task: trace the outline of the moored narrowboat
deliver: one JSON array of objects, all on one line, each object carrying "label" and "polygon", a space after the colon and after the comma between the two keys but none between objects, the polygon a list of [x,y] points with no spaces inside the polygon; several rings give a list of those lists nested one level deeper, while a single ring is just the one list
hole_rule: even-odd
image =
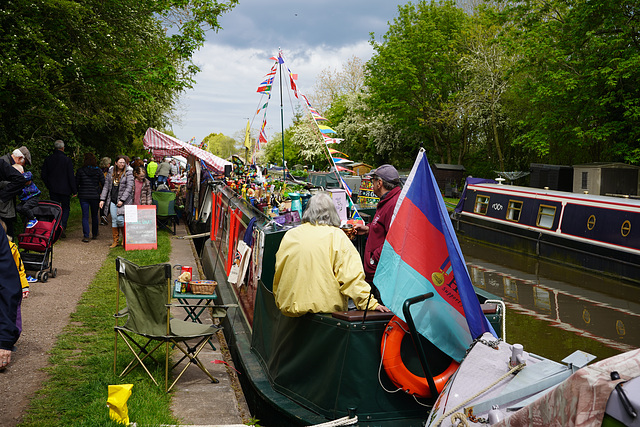
[{"label": "moored narrowboat", "polygon": [[[222,182],[211,180],[200,185],[208,186],[206,191],[201,191],[199,216],[190,218],[192,230],[211,230],[211,236],[197,240],[202,266],[207,278],[216,280],[219,284],[217,290],[220,303],[239,306],[229,309],[223,325],[226,340],[237,369],[241,372],[239,379],[253,416],[264,426],[312,425],[357,415],[359,426],[422,426],[435,397],[420,398],[404,392],[391,382],[382,366],[381,343],[392,315],[386,313],[353,311],[328,314],[309,314],[296,319],[284,316],[276,306],[272,292],[272,282],[275,266],[275,256],[284,233],[297,224],[279,225],[234,192]],[[229,254],[236,250],[238,241],[253,236],[252,248],[245,278],[239,286],[229,282]],[[452,360],[425,341],[429,366],[434,373],[444,372]],[[421,365],[409,339],[405,339],[402,344],[403,362],[410,371],[424,377]],[[496,330],[500,329],[501,311],[492,305],[484,307]],[[477,294],[481,303],[492,296],[478,288]]]},{"label": "moored narrowboat", "polygon": [[510,249],[559,263],[594,271],[640,284],[640,200],[574,193],[489,183],[467,184],[459,204],[452,216],[453,223],[459,236]]}]

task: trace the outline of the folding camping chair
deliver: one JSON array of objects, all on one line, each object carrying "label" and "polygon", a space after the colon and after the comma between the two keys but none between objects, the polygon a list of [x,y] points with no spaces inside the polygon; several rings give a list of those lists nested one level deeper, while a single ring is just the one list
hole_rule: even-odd
[{"label": "folding camping chair", "polygon": [[[191,364],[198,366],[214,383],[218,382],[197,357],[209,340],[221,327],[214,325],[207,325],[171,318],[170,312],[171,290],[171,264],[158,264],[146,266],[139,266],[119,256],[116,260],[117,280],[117,292],[114,352],[114,374],[116,370],[118,337],[122,338],[135,357],[121,373],[119,377],[124,377],[140,364],[156,385],[159,384],[144,363],[150,359],[159,364],[152,354],[165,343],[165,391],[169,392]],[[189,361],[169,387],[168,385],[169,371],[179,365],[187,357]],[[169,353],[173,345],[185,355],[170,368]],[[128,304],[120,311],[120,290],[124,295]],[[186,340],[198,339],[197,344],[190,346]],[[126,323],[120,327],[118,320],[126,316]],[[142,337],[142,345],[133,336]]]},{"label": "folding camping chair", "polygon": [[[154,191],[152,195],[153,204],[157,206],[156,216],[157,220],[157,225],[159,229],[165,229],[169,231],[174,235],[176,234],[177,215],[175,211],[175,203],[176,195],[174,192],[164,191]],[[173,225],[173,230],[171,229],[171,225]]]}]

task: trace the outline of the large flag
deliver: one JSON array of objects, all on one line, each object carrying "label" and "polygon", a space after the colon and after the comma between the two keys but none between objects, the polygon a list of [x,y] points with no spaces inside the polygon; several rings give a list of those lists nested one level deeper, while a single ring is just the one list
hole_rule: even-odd
[{"label": "large flag", "polygon": [[495,333],[483,313],[477,298],[453,228],[436,181],[432,173],[423,149],[421,149],[406,183],[399,197],[385,241],[374,279],[374,283],[379,290],[384,304],[397,315],[405,320],[401,309],[406,299],[433,291],[434,297],[412,306],[411,313],[418,331],[435,345],[455,360],[461,361],[473,339],[480,337],[484,332]]}]

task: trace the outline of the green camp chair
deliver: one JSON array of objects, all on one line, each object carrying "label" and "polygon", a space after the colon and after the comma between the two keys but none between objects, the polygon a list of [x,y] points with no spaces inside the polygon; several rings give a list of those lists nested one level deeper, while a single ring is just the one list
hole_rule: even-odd
[{"label": "green camp chair", "polygon": [[[174,192],[166,191],[154,191],[152,195],[153,204],[157,206],[156,216],[158,229],[165,229],[169,231],[174,235],[176,234],[177,215],[175,211],[175,201],[176,195]],[[173,229],[170,228],[172,224]]]},{"label": "green camp chair", "polygon": [[[119,256],[116,260],[117,282],[116,316],[114,351],[114,374],[116,370],[118,337],[122,338],[135,357],[123,370],[119,377],[124,377],[140,364],[157,386],[158,383],[144,363],[150,359],[158,363],[153,356],[153,352],[165,344],[165,391],[169,392],[191,364],[198,366],[214,383],[218,382],[197,357],[209,340],[221,327],[213,325],[207,325],[171,318],[170,312],[171,290],[171,264],[158,264],[146,266],[139,266]],[[169,387],[168,385],[169,371],[174,369],[185,358],[189,359],[185,366]],[[185,355],[170,368],[169,353],[173,345]],[[120,310],[120,290],[125,295],[127,304],[125,309]],[[120,326],[118,320],[123,317],[127,317],[125,324]],[[194,346],[188,345],[187,340],[198,340]],[[134,336],[142,337],[142,340],[135,340]],[[138,341],[145,342],[141,345]]]}]

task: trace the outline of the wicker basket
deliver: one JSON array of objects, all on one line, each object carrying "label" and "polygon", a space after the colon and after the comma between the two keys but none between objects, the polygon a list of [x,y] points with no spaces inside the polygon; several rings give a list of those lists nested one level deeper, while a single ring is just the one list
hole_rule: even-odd
[{"label": "wicker basket", "polygon": [[191,293],[196,294],[203,294],[208,295],[213,294],[217,285],[217,281],[207,280],[198,280],[194,281],[191,281],[190,284],[191,289]]}]

